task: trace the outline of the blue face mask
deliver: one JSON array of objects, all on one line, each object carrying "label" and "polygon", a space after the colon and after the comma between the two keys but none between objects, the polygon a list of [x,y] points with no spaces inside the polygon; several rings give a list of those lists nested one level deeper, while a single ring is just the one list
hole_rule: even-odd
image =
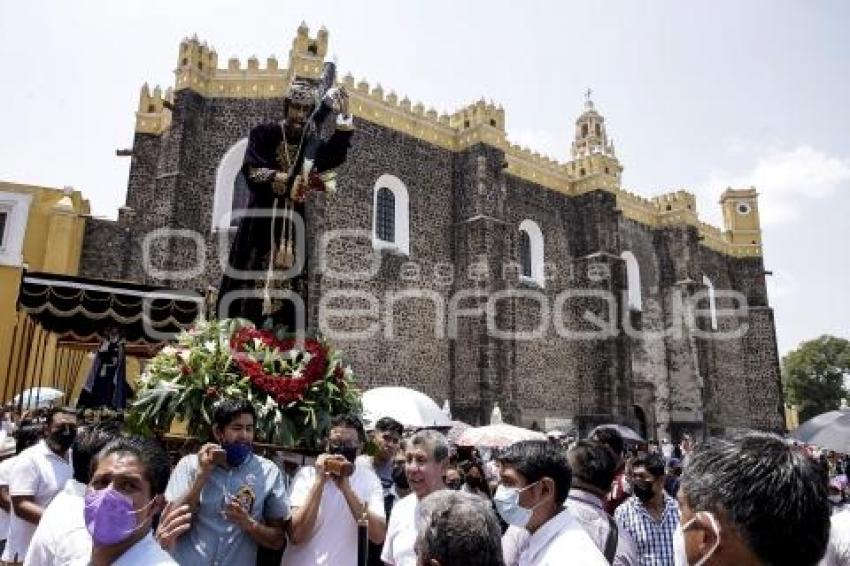
[{"label": "blue face mask", "polygon": [[519,498],[521,492],[532,487],[539,482],[535,482],[522,488],[508,487],[499,484],[493,499],[497,511],[504,521],[510,525],[525,528],[532,516],[535,506],[529,509],[522,507],[519,503]]},{"label": "blue face mask", "polygon": [[232,467],[236,467],[242,464],[249,456],[252,452],[252,444],[245,442],[224,443],[221,447],[225,450],[227,463]]}]

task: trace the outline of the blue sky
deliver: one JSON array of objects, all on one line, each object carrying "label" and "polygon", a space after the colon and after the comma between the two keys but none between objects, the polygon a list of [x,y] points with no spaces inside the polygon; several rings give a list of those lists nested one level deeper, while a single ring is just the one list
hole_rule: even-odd
[{"label": "blue sky", "polygon": [[136,104],[142,82],[171,86],[180,38],[195,33],[218,50],[220,65],[230,56],[286,59],[291,39],[302,19],[314,30],[325,24],[341,70],[448,112],[483,96],[505,106],[509,139],[565,160],[585,90],[590,86],[624,166],[623,186],[646,196],[682,188],[696,192],[701,217],[716,224],[721,220],[717,198],[728,184],[755,184],[761,195],[765,253],[781,353],[825,332],[850,338],[850,304],[843,290],[850,278],[846,222],[850,209],[850,44],[845,33],[850,20],[850,2],[726,1],[699,2],[647,1],[566,2],[345,0],[340,2],[108,1],[69,1],[0,2],[0,62],[3,72],[0,112],[0,179],[52,186],[72,185],[83,190],[97,215],[114,217],[125,196],[129,161],[115,157],[114,149],[131,146]]}]

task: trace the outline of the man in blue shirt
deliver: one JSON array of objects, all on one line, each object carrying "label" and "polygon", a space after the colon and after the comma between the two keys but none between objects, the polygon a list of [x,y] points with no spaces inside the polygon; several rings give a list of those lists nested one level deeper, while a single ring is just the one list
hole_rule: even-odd
[{"label": "man in blue shirt", "polygon": [[182,458],[173,471],[166,492],[166,499],[175,506],[188,505],[194,515],[190,530],[179,537],[171,553],[180,564],[255,564],[258,546],[280,549],[284,543],[285,525],[290,515],[282,474],[274,463],[252,453],[256,414],[252,404],[244,399],[223,400],[215,409],[213,432],[216,442],[204,444],[196,455],[189,455]]}]

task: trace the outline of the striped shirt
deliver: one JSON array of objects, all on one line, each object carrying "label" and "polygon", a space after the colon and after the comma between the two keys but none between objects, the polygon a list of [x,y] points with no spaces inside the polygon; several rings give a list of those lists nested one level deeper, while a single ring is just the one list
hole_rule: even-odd
[{"label": "striped shirt", "polygon": [[615,519],[620,527],[629,534],[637,547],[640,562],[642,566],[674,566],[673,536],[680,519],[680,512],[676,501],[664,493],[664,508],[660,521],[654,519],[644,505],[636,496],[632,496],[615,511]]}]

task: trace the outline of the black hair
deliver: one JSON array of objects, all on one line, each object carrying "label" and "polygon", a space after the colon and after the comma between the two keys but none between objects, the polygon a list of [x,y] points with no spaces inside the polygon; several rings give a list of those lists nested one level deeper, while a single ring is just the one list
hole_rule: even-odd
[{"label": "black hair", "polygon": [[624,453],[624,440],[620,432],[616,429],[612,427],[599,427],[593,431],[590,440],[600,443],[606,446],[614,452],[615,456],[619,458]]},{"label": "black hair", "polygon": [[170,462],[166,451],[156,440],[138,436],[117,437],[107,444],[97,456],[96,463],[112,454],[128,454],[138,459],[143,468],[143,474],[150,484],[151,496],[158,495],[164,493],[168,483],[170,474]]},{"label": "black hair", "polygon": [[101,423],[88,427],[81,427],[74,441],[71,452],[74,480],[84,484],[88,484],[91,476],[93,461],[97,455],[106,445],[120,435],[120,427],[113,423]]},{"label": "black hair", "polygon": [[574,478],[592,487],[608,492],[614,479],[617,463],[612,451],[607,445],[587,440],[579,440],[569,451],[567,457]]},{"label": "black hair", "polygon": [[633,470],[637,467],[643,467],[656,479],[663,477],[665,473],[666,466],[662,455],[657,453],[643,453],[645,454],[640,454],[631,460],[631,469]]},{"label": "black hair", "polygon": [[37,424],[26,424],[20,426],[15,433],[16,445],[15,447],[16,455],[21,453],[25,449],[36,444],[42,437],[44,430],[42,426]]},{"label": "black hair", "polygon": [[681,489],[686,502],[694,512],[708,511],[725,518],[735,526],[750,549],[764,564],[806,566],[818,564],[825,551],[829,537],[830,517],[826,477],[819,465],[798,448],[790,445],[777,435],[758,432],[751,432],[737,437],[711,440],[697,448],[691,456],[681,481]]},{"label": "black hair", "polygon": [[250,414],[256,424],[256,411],[253,404],[246,399],[240,398],[229,398],[221,401],[216,405],[213,415],[213,421],[216,428],[222,430],[234,420],[243,414]]},{"label": "black hair", "polygon": [[394,419],[390,417],[383,417],[376,422],[375,429],[376,431],[385,432],[394,432],[401,436],[404,430],[402,424]]},{"label": "black hair", "polygon": [[50,408],[46,416],[46,424],[48,428],[52,423],[54,416],[58,414],[62,414],[71,415],[77,418],[77,412],[74,408],[58,406]]},{"label": "black hair", "polygon": [[331,420],[329,430],[335,428],[339,427],[353,429],[357,431],[358,437],[361,443],[366,443],[366,435],[362,420],[356,415],[348,413],[349,414],[342,414],[334,416]]},{"label": "black hair", "polygon": [[556,503],[561,506],[566,499],[570,489],[572,474],[566,458],[561,452],[544,441],[524,441],[512,445],[501,451],[496,458],[499,463],[513,467],[526,480],[526,484],[532,484],[544,478],[550,478],[555,484]]}]

